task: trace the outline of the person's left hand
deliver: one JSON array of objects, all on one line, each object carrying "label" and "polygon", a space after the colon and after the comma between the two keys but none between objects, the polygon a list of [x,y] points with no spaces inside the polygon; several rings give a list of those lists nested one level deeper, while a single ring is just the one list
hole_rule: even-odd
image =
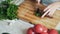
[{"label": "person's left hand", "polygon": [[52,4],[51,4],[46,8],[44,9],[45,13],[40,17],[42,18],[47,15],[49,16],[53,16],[53,15],[56,10],[56,9],[60,8],[60,2],[56,2]]}]

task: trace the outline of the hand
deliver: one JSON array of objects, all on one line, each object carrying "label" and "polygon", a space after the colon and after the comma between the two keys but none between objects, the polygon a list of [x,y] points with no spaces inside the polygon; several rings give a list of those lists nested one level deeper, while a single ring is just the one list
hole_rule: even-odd
[{"label": "hand", "polygon": [[44,10],[45,13],[40,17],[42,18],[47,15],[51,17],[52,17],[54,13],[56,10],[56,9],[60,8],[60,2],[56,2],[56,3],[51,4],[46,8]]},{"label": "hand", "polygon": [[37,4],[40,4],[41,0],[35,0],[39,3]]},{"label": "hand", "polygon": [[37,2],[35,7],[36,9],[39,8],[41,0],[36,0],[36,2]]}]

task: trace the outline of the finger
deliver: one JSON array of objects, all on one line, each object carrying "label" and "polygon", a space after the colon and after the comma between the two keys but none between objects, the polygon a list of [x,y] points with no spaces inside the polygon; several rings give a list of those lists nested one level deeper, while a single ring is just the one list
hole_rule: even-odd
[{"label": "finger", "polygon": [[40,4],[41,0],[35,0],[39,3],[37,4]]},{"label": "finger", "polygon": [[37,0],[35,1],[40,2],[42,0]]},{"label": "finger", "polygon": [[42,18],[46,15],[48,14],[46,13],[49,13],[51,9],[50,9],[44,13],[41,17]]},{"label": "finger", "polygon": [[39,6],[41,0],[36,0]]},{"label": "finger", "polygon": [[50,7],[51,9],[51,5],[49,6],[48,7],[44,9],[44,12],[48,10],[49,10]]},{"label": "finger", "polygon": [[56,9],[52,10],[51,10],[48,15],[50,16],[54,16],[53,15],[56,10]]}]

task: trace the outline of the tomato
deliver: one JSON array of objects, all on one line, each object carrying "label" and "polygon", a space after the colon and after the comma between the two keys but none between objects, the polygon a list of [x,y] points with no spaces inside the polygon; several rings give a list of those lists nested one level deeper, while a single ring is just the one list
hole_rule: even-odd
[{"label": "tomato", "polygon": [[35,34],[35,31],[34,33],[33,28],[29,28],[27,31],[27,34]]},{"label": "tomato", "polygon": [[40,34],[49,34],[47,32],[43,32]]},{"label": "tomato", "polygon": [[43,32],[47,32],[48,30],[49,29],[44,26],[43,28]]},{"label": "tomato", "polygon": [[34,26],[34,30],[36,33],[40,33],[43,32],[43,26],[40,24],[38,24]]},{"label": "tomato", "polygon": [[38,33],[36,34],[40,34],[42,33]]},{"label": "tomato", "polygon": [[58,31],[54,29],[52,29],[47,33],[52,34],[58,34]]}]

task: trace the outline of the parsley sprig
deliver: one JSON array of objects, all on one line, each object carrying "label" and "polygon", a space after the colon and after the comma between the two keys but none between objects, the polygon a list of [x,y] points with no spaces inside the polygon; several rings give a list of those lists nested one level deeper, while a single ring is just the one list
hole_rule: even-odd
[{"label": "parsley sprig", "polygon": [[17,12],[18,6],[12,3],[9,3],[14,0],[4,0],[6,1],[2,1],[0,4],[0,20],[5,19],[9,19],[10,20],[18,18],[17,17]]}]

